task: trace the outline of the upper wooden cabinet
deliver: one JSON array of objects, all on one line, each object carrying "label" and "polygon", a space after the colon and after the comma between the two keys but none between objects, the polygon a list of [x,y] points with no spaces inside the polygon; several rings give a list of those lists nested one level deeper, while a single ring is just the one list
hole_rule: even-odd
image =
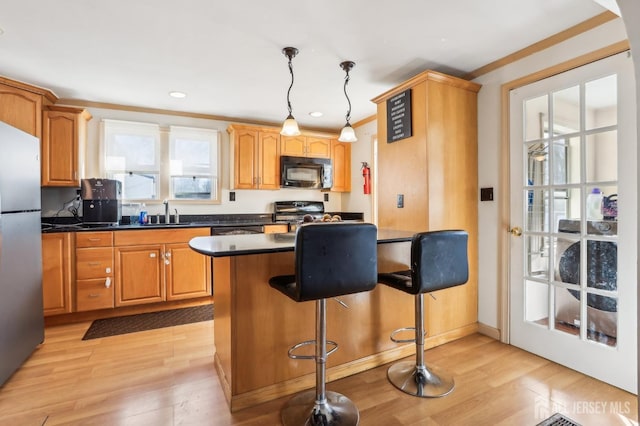
[{"label": "upper wooden cabinet", "polygon": [[92,117],[86,110],[79,108],[56,106],[47,106],[43,112],[43,134],[41,147],[42,153],[42,167],[41,182],[42,186],[65,186],[78,187],[83,174],[82,167],[87,135],[87,123]]},{"label": "upper wooden cabinet", "polygon": [[299,136],[282,136],[281,138],[280,151],[281,155],[323,158],[331,158],[331,144],[329,139],[325,138],[301,135]]},{"label": "upper wooden cabinet", "polygon": [[0,120],[23,131],[40,138],[42,133],[42,116],[41,116],[43,105],[53,104],[57,99],[50,91],[41,88],[5,78],[0,77]]},{"label": "upper wooden cabinet", "polygon": [[72,233],[52,233],[50,234],[42,234],[42,277],[43,307],[45,316],[68,313],[72,312],[72,264],[73,260],[72,253]]},{"label": "upper wooden cabinet", "polygon": [[[376,178],[378,193],[378,227],[418,232],[445,229],[463,229],[469,233],[469,280],[467,284],[438,292],[436,301],[428,297],[425,321],[431,335],[440,335],[458,328],[477,322],[478,209],[477,100],[478,84],[432,71],[426,71],[374,99],[377,106],[378,161]],[[398,126],[397,122],[387,123],[388,103],[396,101],[392,106],[398,108],[396,96],[410,90],[411,136],[391,142],[387,140],[388,127]],[[404,195],[404,207],[398,207],[398,194]]]},{"label": "upper wooden cabinet", "polygon": [[280,152],[280,135],[276,130],[266,129],[256,127],[232,125],[227,128],[231,139],[231,177],[233,184],[233,189],[280,189],[280,182],[279,158]]},{"label": "upper wooden cabinet", "polygon": [[331,191],[336,192],[351,192],[351,143],[345,143],[335,140],[331,140],[331,153],[333,177],[333,183]]}]

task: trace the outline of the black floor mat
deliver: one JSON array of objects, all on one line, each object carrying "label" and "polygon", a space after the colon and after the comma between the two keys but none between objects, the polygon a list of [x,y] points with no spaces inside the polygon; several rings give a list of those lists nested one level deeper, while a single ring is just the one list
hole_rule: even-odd
[{"label": "black floor mat", "polygon": [[161,328],[204,321],[213,320],[213,304],[156,312],[133,315],[95,320],[91,325],[81,340],[86,340]]}]

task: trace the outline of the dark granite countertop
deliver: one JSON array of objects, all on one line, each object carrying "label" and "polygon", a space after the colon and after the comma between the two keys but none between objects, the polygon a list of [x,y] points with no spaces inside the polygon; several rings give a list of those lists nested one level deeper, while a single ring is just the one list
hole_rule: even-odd
[{"label": "dark granite countertop", "polygon": [[[197,237],[192,239],[189,244],[192,249],[203,254],[214,257],[220,257],[281,252],[294,251],[295,233],[286,233],[284,234],[263,234],[231,235],[204,237]],[[414,232],[383,229],[378,229],[378,244],[401,242],[410,242],[414,234]]]},{"label": "dark granite countertop", "polygon": [[[129,217],[123,217],[121,223],[114,225],[83,224],[81,219],[69,217],[45,217],[41,218],[42,228],[42,233],[71,232],[132,230],[149,229],[188,228],[201,227],[232,227],[286,224],[286,222],[277,222],[273,220],[273,214],[264,213],[262,214],[231,214],[209,215],[180,215],[180,223],[152,223],[143,225],[137,224],[130,224]],[[344,220],[363,220],[363,213],[341,212],[330,213],[342,215]],[[150,215],[151,220],[155,222],[158,215]],[[163,221],[165,216],[161,215],[159,220]],[[172,214],[171,221],[175,220]]]}]

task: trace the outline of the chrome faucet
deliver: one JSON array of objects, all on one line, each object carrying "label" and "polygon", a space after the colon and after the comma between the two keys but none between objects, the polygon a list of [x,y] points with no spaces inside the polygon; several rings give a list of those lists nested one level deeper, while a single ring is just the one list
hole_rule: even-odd
[{"label": "chrome faucet", "polygon": [[163,202],[165,209],[165,223],[168,224],[170,223],[169,203],[167,199],[166,198]]},{"label": "chrome faucet", "polygon": [[179,214],[177,210],[178,209],[174,209],[175,213],[175,223],[178,224],[180,223]]}]

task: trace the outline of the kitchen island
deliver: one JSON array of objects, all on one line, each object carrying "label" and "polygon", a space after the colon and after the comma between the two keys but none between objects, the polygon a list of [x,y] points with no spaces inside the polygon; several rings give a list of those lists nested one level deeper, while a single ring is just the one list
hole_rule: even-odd
[{"label": "kitchen island", "polygon": [[[294,360],[287,357],[287,350],[296,343],[314,338],[315,322],[315,306],[313,302],[296,303],[270,287],[268,281],[271,276],[294,274],[294,252],[295,234],[254,234],[204,237],[196,237],[189,242],[192,249],[213,258],[215,366],[231,411],[235,411],[313,387],[315,383],[315,364],[310,360]],[[327,337],[339,343],[339,349],[327,359],[327,378],[329,382],[414,354],[415,345],[411,343],[401,345],[390,342],[389,335],[394,329],[410,326],[414,323],[414,298],[380,284],[371,292],[352,294],[340,298],[348,308],[334,301],[327,302]],[[412,233],[404,231],[378,230],[378,272],[389,272],[408,269]],[[478,326],[476,322],[427,338],[426,347],[432,347],[475,332]]]}]

